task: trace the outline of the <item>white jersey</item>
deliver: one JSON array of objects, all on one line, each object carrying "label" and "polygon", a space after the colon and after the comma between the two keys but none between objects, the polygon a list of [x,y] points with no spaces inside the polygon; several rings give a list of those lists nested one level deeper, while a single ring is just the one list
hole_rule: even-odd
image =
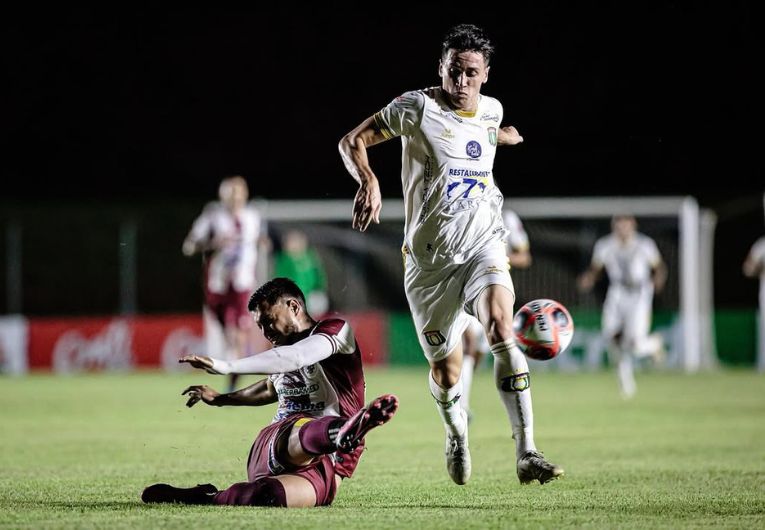
[{"label": "white jersey", "polygon": [[250,291],[256,287],[256,267],[258,238],[261,231],[261,216],[257,209],[249,203],[235,216],[219,202],[211,202],[206,206],[201,214],[194,222],[187,239],[196,244],[204,245],[216,241],[223,242],[223,247],[212,252],[207,263],[207,282],[206,287],[211,293],[225,294],[231,285],[235,291]]},{"label": "white jersey", "polygon": [[594,265],[605,267],[609,281],[609,290],[613,289],[630,291],[641,290],[648,290],[652,293],[653,288],[651,272],[661,261],[661,257],[655,242],[650,238],[641,233],[637,233],[629,241],[623,242],[613,234],[602,237],[595,244],[592,261]]},{"label": "white jersey", "polygon": [[448,263],[463,264],[493,240],[501,240],[504,236],[502,213],[503,197],[494,183],[493,168],[499,127],[504,111],[498,100],[480,95],[476,113],[468,114],[453,110],[442,96],[439,87],[404,93],[373,116],[376,124],[386,138],[402,137],[402,182],[405,211],[404,250],[418,267],[433,269]]},{"label": "white jersey", "polygon": [[504,222],[507,232],[506,240],[510,249],[518,251],[522,251],[529,248],[529,238],[518,215],[512,210],[506,209],[504,213]]}]

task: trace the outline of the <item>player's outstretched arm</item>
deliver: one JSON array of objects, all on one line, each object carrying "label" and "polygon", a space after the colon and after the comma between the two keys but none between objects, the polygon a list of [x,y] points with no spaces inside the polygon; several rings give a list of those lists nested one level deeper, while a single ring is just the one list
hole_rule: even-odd
[{"label": "player's outstretched arm", "polygon": [[516,145],[523,142],[523,138],[514,126],[506,126],[500,128],[498,133],[497,140],[497,145]]},{"label": "player's outstretched arm", "polygon": [[591,264],[587,270],[578,277],[577,282],[577,286],[580,292],[590,292],[602,273],[603,269],[602,265]]},{"label": "player's outstretched arm", "polygon": [[323,360],[333,354],[333,344],[328,337],[322,334],[316,334],[308,337],[292,345],[280,346],[246,357],[232,361],[227,361],[208,357],[192,355],[179,358],[179,363],[187,363],[196,368],[203,369],[209,373],[219,375],[238,374],[242,375],[251,374],[269,374],[290,372]]},{"label": "player's outstretched arm", "polygon": [[181,395],[188,395],[186,406],[191,407],[200,401],[212,406],[258,406],[273,403],[277,401],[277,395],[273,386],[268,379],[263,379],[249,386],[239,390],[225,394],[221,394],[214,389],[206,385],[194,385],[185,389]]},{"label": "player's outstretched arm", "polygon": [[353,228],[364,232],[372,221],[379,225],[379,216],[381,208],[381,196],[378,180],[369,163],[367,152],[367,148],[381,142],[387,140],[375,123],[374,117],[370,117],[342,138],[338,146],[341,158],[347,171],[359,185],[354,201],[352,221]]},{"label": "player's outstretched arm", "polygon": [[663,260],[659,260],[657,264],[652,267],[652,281],[654,285],[654,290],[656,294],[661,293],[666,283],[667,277],[667,269],[666,265]]}]

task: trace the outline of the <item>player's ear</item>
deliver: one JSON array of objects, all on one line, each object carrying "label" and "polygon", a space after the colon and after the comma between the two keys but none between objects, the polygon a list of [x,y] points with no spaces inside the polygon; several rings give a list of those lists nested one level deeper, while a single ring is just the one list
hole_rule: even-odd
[{"label": "player's ear", "polygon": [[441,59],[439,59],[438,69],[438,73],[439,77],[443,77],[443,60]]},{"label": "player's ear", "polygon": [[300,309],[300,305],[298,301],[294,298],[289,300],[289,304],[290,308],[294,315],[298,314]]},{"label": "player's ear", "polygon": [[483,84],[485,84],[488,80],[490,68],[490,66],[487,66],[486,69],[482,83]]}]

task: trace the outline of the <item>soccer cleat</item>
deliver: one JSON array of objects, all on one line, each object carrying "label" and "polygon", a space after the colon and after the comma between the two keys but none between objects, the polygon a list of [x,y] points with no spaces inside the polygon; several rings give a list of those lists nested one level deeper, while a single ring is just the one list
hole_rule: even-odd
[{"label": "soccer cleat", "polygon": [[361,409],[344,423],[338,432],[336,440],[337,447],[345,452],[349,452],[356,448],[367,433],[372,429],[382,425],[389,421],[395,413],[398,407],[398,399],[395,395],[389,394],[378,397],[371,401],[367,407]]},{"label": "soccer cleat", "polygon": [[517,466],[517,474],[521,484],[528,484],[537,479],[541,484],[544,484],[563,475],[565,471],[557,465],[547,462],[544,458],[543,454],[537,451],[527,451],[518,459]]},{"label": "soccer cleat", "polygon": [[447,470],[452,480],[459,485],[463,485],[467,483],[471,475],[472,468],[468,440],[467,419],[465,419],[465,432],[460,436],[447,435],[446,442],[446,456]]},{"label": "soccer cleat", "polygon": [[144,503],[172,503],[195,504],[212,504],[214,496],[219,490],[212,484],[201,484],[191,488],[178,488],[167,484],[159,483],[145,488],[142,493],[141,498]]}]

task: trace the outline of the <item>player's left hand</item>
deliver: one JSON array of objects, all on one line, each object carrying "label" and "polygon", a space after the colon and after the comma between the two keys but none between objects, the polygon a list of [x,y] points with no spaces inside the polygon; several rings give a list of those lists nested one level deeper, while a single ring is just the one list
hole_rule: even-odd
[{"label": "player's left hand", "polygon": [[500,128],[498,134],[497,141],[498,145],[516,145],[523,142],[523,138],[514,126],[506,126]]},{"label": "player's left hand", "polygon": [[179,359],[179,363],[188,363],[193,367],[198,369],[202,369],[212,374],[218,374],[218,372],[213,369],[213,363],[211,358],[206,356],[188,355]]},{"label": "player's left hand", "polygon": [[182,393],[182,395],[188,395],[188,399],[186,403],[186,407],[191,407],[201,400],[202,401],[209,405],[215,405],[215,400],[221,395],[216,390],[206,385],[194,385],[185,389]]}]

